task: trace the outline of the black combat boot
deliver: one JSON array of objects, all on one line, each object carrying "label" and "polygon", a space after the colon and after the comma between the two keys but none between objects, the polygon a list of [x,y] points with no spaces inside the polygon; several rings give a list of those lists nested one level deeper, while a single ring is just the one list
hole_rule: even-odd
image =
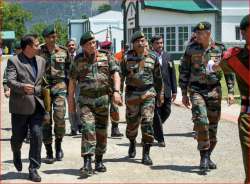
[{"label": "black combat boot", "polygon": [[95,170],[99,172],[106,172],[107,169],[106,168],[104,164],[103,163],[103,155],[96,155],[95,158]]},{"label": "black combat boot", "polygon": [[201,174],[207,174],[205,173],[209,170],[208,159],[208,150],[201,150],[200,153],[201,158],[200,161],[200,168]]},{"label": "black combat boot", "polygon": [[84,158],[84,164],[82,168],[80,169],[81,177],[85,178],[91,176],[93,173],[92,164],[91,166],[92,160],[91,155],[85,155]]},{"label": "black combat boot", "polygon": [[214,149],[209,149],[208,152],[208,163],[209,169],[217,169],[217,165],[211,160],[211,154],[213,150]]},{"label": "black combat boot", "polygon": [[45,159],[45,163],[50,164],[52,164],[54,161],[53,155],[52,144],[45,144],[46,152],[47,155]]},{"label": "black combat boot", "polygon": [[29,168],[29,179],[34,182],[41,182],[41,177],[39,175],[37,171],[37,169],[33,168]]},{"label": "black combat boot", "polygon": [[58,161],[62,161],[62,159],[64,156],[64,155],[63,151],[61,147],[62,139],[61,138],[57,138],[55,141],[55,145],[56,155],[56,160]]},{"label": "black combat boot", "polygon": [[13,161],[14,165],[17,170],[18,171],[20,171],[18,172],[22,171],[22,166],[21,155],[21,151],[20,150],[18,151],[13,151]]},{"label": "black combat boot", "polygon": [[118,127],[118,123],[112,123],[111,132],[111,137],[122,137],[123,135],[120,131]]},{"label": "black combat boot", "polygon": [[143,164],[148,165],[152,165],[153,164],[151,159],[149,155],[150,151],[150,149],[151,145],[146,143],[146,144],[143,145],[142,161]]},{"label": "black combat boot", "polygon": [[136,141],[134,140],[130,140],[130,143],[128,153],[129,158],[135,158],[136,154]]}]

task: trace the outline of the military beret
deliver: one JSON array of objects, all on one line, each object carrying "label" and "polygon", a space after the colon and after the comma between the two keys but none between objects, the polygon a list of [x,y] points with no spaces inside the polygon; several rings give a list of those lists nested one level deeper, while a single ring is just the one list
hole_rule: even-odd
[{"label": "military beret", "polygon": [[42,36],[45,37],[46,37],[52,34],[56,33],[55,25],[53,24],[51,25],[50,25],[43,30]]},{"label": "military beret", "polygon": [[245,16],[244,16],[241,21],[240,24],[240,28],[241,30],[245,30],[249,25],[250,14],[249,14]]},{"label": "military beret", "polygon": [[88,31],[84,33],[81,37],[80,41],[80,45],[83,45],[87,42],[95,38],[95,36],[93,32],[92,31]]},{"label": "military beret", "polygon": [[16,40],[15,40],[13,44],[14,49],[21,49],[21,46],[20,41]]},{"label": "military beret", "polygon": [[211,24],[208,22],[202,22],[198,23],[195,27],[194,30],[197,31],[209,30],[210,32],[211,28]]},{"label": "military beret", "polygon": [[103,48],[110,47],[112,44],[113,43],[109,41],[105,41],[100,43],[100,47]]},{"label": "military beret", "polygon": [[137,31],[132,35],[131,42],[133,43],[138,39],[146,36],[144,34],[142,31]]}]

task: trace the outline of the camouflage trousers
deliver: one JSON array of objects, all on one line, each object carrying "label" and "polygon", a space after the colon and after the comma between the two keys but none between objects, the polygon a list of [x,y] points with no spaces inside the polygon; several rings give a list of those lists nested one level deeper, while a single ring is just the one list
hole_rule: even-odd
[{"label": "camouflage trousers", "polygon": [[82,157],[86,155],[102,155],[106,152],[107,142],[107,129],[108,125],[109,105],[109,96],[107,95],[103,95],[105,96],[91,98],[80,96],[78,101],[80,108],[80,117],[82,125],[82,134],[81,151],[81,155]]},{"label": "camouflage trousers", "polygon": [[246,177],[245,184],[250,184],[250,114],[245,113],[241,113],[238,119],[239,136],[241,144],[243,159],[245,171]]},{"label": "camouflage trousers", "polygon": [[120,119],[119,112],[119,107],[111,101],[113,100],[111,98],[110,101],[110,115],[111,123],[114,124],[112,123],[117,124],[118,124]]},{"label": "camouflage trousers", "polygon": [[217,141],[217,131],[218,123],[220,119],[221,111],[221,100],[222,96],[221,91],[221,86],[217,86],[210,89],[205,89],[198,92],[196,91],[191,91],[190,94],[190,98],[192,105],[192,119],[194,123],[194,130],[196,133],[196,137],[198,144],[198,150],[209,150],[207,149],[213,150],[216,145]]},{"label": "camouflage trousers", "polygon": [[126,131],[126,137],[130,140],[135,140],[138,134],[138,129],[140,124],[141,125],[142,139],[142,143],[153,143],[154,139],[153,126],[153,122],[155,103],[155,98],[151,98],[144,100],[140,101],[140,94],[137,94],[133,93],[131,94],[126,94],[126,120],[127,124]]},{"label": "camouflage trousers", "polygon": [[65,103],[67,87],[65,83],[61,82],[56,84],[51,87],[51,104],[52,106],[51,111],[46,114],[43,121],[43,140],[44,144],[48,144],[52,143],[53,139],[52,138],[52,127],[53,123],[52,118],[53,116],[54,124],[54,130],[55,138],[63,138],[65,134],[65,121],[66,101]]}]

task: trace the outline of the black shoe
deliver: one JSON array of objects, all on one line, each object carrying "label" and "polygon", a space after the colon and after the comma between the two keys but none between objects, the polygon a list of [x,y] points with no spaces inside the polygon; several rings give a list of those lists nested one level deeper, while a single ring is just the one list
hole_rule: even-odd
[{"label": "black shoe", "polygon": [[150,151],[150,146],[152,145],[148,144],[144,144],[143,148],[142,159],[142,163],[145,165],[152,165],[153,163],[149,155]]},{"label": "black shoe", "polygon": [[45,144],[46,152],[47,155],[44,161],[46,164],[50,164],[54,163],[53,152],[52,148],[52,144]]},{"label": "black shoe", "polygon": [[209,169],[217,169],[217,165],[211,160],[211,154],[213,150],[214,149],[209,149],[208,154],[208,163]]},{"label": "black shoe", "polygon": [[81,177],[85,178],[91,176],[93,173],[92,165],[91,164],[92,162],[91,155],[85,155],[84,158],[84,164],[82,168],[80,169]]},{"label": "black shoe", "polygon": [[136,141],[134,140],[130,140],[130,143],[128,153],[129,158],[135,158],[136,154]]},{"label": "black shoe", "polygon": [[200,161],[200,168],[201,174],[206,175],[206,172],[209,171],[208,158],[208,150],[201,150],[200,153],[201,158]]},{"label": "black shoe", "polygon": [[71,130],[71,134],[70,132],[69,136],[76,136],[77,135],[77,131]]},{"label": "black shoe", "polygon": [[104,164],[103,165],[103,161],[102,157],[103,159],[103,155],[96,155],[95,160],[95,170],[99,172],[106,172],[107,170]]},{"label": "black shoe", "polygon": [[62,151],[61,145],[62,139],[56,139],[55,142],[56,158],[57,161],[62,161],[62,159],[64,156],[63,149]]},{"label": "black shoe", "polygon": [[29,179],[34,182],[41,182],[41,178],[37,172],[37,170],[32,168],[29,168]]},{"label": "black shoe", "polygon": [[82,125],[78,125],[78,130],[81,135],[82,132]]},{"label": "black shoe", "polygon": [[158,146],[161,147],[166,147],[166,145],[164,141],[158,141]]},{"label": "black shoe", "polygon": [[18,172],[22,171],[22,166],[21,155],[21,151],[15,151],[17,152],[13,152],[13,161],[14,165],[17,170],[18,171],[20,171]]},{"label": "black shoe", "polygon": [[122,137],[123,135],[120,131],[118,127],[118,124],[116,123],[112,123],[111,133],[111,137]]}]

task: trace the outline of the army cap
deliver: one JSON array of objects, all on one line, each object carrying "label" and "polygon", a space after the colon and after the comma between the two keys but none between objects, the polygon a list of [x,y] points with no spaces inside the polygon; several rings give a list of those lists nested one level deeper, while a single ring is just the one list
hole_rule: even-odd
[{"label": "army cap", "polygon": [[134,43],[137,39],[145,37],[144,33],[141,31],[137,31],[132,35],[131,42]]},{"label": "army cap", "polygon": [[246,30],[246,29],[249,25],[250,14],[249,14],[245,16],[244,16],[241,21],[240,24],[240,29],[242,30]]},{"label": "army cap", "polygon": [[87,42],[95,38],[95,36],[93,32],[92,31],[88,31],[86,32],[82,35],[82,36],[80,40],[80,45],[83,45]]},{"label": "army cap", "polygon": [[42,36],[45,37],[46,37],[52,34],[56,33],[56,29],[54,24],[50,25],[43,30]]},{"label": "army cap", "polygon": [[211,24],[208,22],[201,22],[197,24],[194,29],[196,31],[201,31],[205,30],[210,31],[211,29]]},{"label": "army cap", "polygon": [[13,44],[14,49],[21,49],[21,46],[20,41],[16,40],[15,40]]}]

